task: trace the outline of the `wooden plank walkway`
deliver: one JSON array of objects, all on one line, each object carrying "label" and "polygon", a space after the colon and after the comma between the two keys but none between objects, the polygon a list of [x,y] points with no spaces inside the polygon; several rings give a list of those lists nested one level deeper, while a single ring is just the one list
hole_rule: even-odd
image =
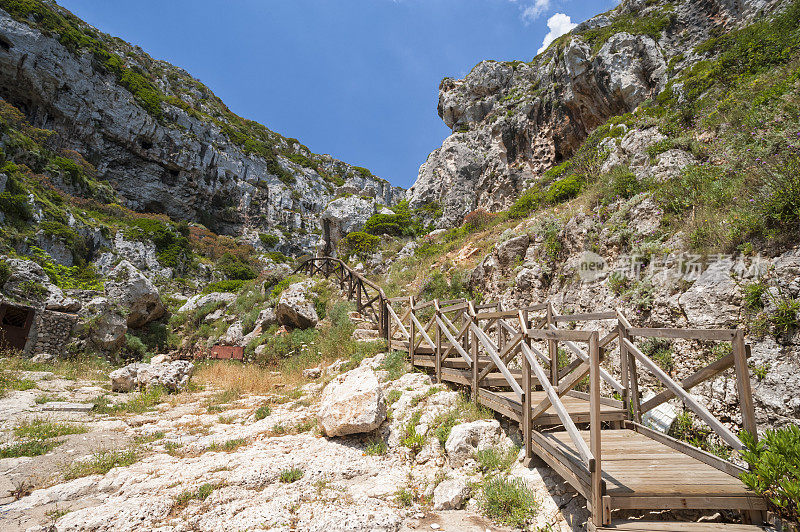
[{"label": "wooden plank walkway", "polygon": [[[746,488],[739,478],[741,467],[641,425],[643,413],[677,397],[728,446],[737,451],[743,446],[731,429],[716,418],[687,390],[733,367],[737,384],[743,429],[755,434],[756,426],[747,363],[749,352],[741,329],[709,330],[634,328],[619,310],[577,314],[559,314],[550,302],[509,310],[498,303],[475,304],[465,300],[417,302],[413,297],[387,298],[381,289],[337,259],[320,257],[308,260],[297,270],[336,277],[360,311],[372,319],[392,349],[408,352],[412,366],[431,373],[437,380],[468,388],[473,401],[521,424],[527,465],[536,454],[586,498],[592,515],[589,530],[671,531],[697,530],[753,531],[761,528],[747,524],[612,520],[614,510],[739,510],[746,522],[762,522],[766,501]],[[731,353],[677,383],[635,345],[636,337],[729,342]],[[658,395],[643,403],[638,376],[645,370],[664,388]],[[619,351],[619,367],[612,369],[600,364],[614,343]],[[557,328],[563,322],[575,324],[568,329]]]}]

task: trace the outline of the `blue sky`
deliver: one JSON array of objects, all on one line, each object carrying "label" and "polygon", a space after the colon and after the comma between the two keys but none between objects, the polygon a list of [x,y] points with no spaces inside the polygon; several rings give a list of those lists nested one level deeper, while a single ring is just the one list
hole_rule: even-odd
[{"label": "blue sky", "polygon": [[236,113],[259,122],[288,137],[296,137],[316,153],[328,153],[349,163],[366,167],[394,184],[409,188],[416,178],[418,168],[450,132],[437,116],[438,84],[444,76],[461,77],[482,59],[529,60],[535,56],[549,30],[548,21],[557,28],[585,20],[616,5],[614,0],[147,0],[58,0],[62,5],[101,30],[140,46],[152,56],[180,66],[210,87]]}]

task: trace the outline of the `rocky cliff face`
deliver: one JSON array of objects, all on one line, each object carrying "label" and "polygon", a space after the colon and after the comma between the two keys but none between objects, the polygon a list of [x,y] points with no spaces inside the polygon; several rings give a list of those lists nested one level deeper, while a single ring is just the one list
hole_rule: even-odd
[{"label": "rocky cliff face", "polygon": [[78,151],[98,169],[98,177],[108,181],[131,209],[166,214],[173,218],[200,221],[219,233],[235,235],[256,231],[274,233],[282,238],[284,251],[310,250],[319,238],[318,215],[335,195],[354,190],[382,204],[393,204],[403,191],[372,175],[368,170],[348,165],[329,156],[313,154],[295,139],[289,139],[233,114],[209,89],[184,71],[165,62],[154,60],[140,49],[101,33],[56,5],[43,2],[16,3],[0,2],[0,91],[0,96],[23,111],[33,125],[58,132],[50,141],[55,148]]},{"label": "rocky cliff face", "polygon": [[591,132],[611,117],[629,112],[661,91],[673,76],[704,57],[693,49],[699,43],[742,24],[778,3],[761,0],[728,1],[722,0],[669,2],[635,0],[623,2],[618,8],[582,23],[569,34],[557,40],[529,63],[488,61],[480,63],[462,80],[446,78],[440,84],[438,114],[453,132],[420,168],[418,179],[408,192],[412,207],[438,202],[443,209],[443,217],[437,222],[441,228],[460,224],[465,214],[477,208],[497,211],[508,207],[518,195],[542,177],[545,171],[572,156]]}]

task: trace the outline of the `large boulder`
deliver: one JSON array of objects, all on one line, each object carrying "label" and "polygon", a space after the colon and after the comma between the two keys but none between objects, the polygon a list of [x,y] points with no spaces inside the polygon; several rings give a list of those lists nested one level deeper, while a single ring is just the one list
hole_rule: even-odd
[{"label": "large boulder", "polygon": [[126,318],[104,297],[97,297],[87,302],[79,314],[79,318],[74,331],[77,335],[86,337],[92,345],[104,352],[114,352],[119,350],[125,345],[125,336],[128,330]]},{"label": "large boulder", "polygon": [[454,426],[445,444],[445,448],[451,465],[455,467],[460,467],[478,451],[497,445],[504,437],[498,420],[480,420]]},{"label": "large boulder", "polygon": [[338,243],[347,233],[360,230],[371,216],[376,213],[376,204],[374,199],[365,199],[358,195],[350,195],[331,201],[320,215],[322,225],[326,249],[321,250],[327,254],[334,253]]},{"label": "large boulder", "polygon": [[338,376],[329,383],[323,391],[317,416],[325,436],[339,436],[370,432],[379,427],[386,417],[386,404],[381,386],[373,370],[368,367],[359,367]]},{"label": "large boulder", "polygon": [[526,234],[508,240],[497,246],[496,252],[500,263],[503,267],[507,267],[513,264],[517,261],[522,261],[526,254],[527,249],[530,243],[530,237]]},{"label": "large boulder", "polygon": [[127,310],[127,326],[134,328],[141,327],[150,322],[164,316],[165,308],[161,300],[158,290],[147,277],[128,261],[122,260],[110,273],[105,287],[107,297]]},{"label": "large boulder", "polygon": [[279,323],[288,327],[304,329],[315,327],[319,320],[313,302],[309,299],[308,294],[309,282],[302,282],[290,285],[281,295],[276,310],[276,316]]},{"label": "large boulder", "polygon": [[449,510],[456,510],[460,508],[464,500],[469,493],[469,488],[466,482],[463,478],[446,479],[438,484],[434,491],[433,508],[436,511]]},{"label": "large boulder", "polygon": [[137,388],[145,388],[158,385],[174,392],[184,389],[188,384],[194,368],[192,363],[182,360],[172,362],[156,364],[138,363],[133,363],[112,372],[110,376],[113,391],[120,392],[128,392]]},{"label": "large boulder", "polygon": [[226,305],[236,300],[237,296],[235,293],[225,292],[214,292],[206,295],[200,294],[190,297],[178,310],[178,312],[187,312],[194,311],[208,304],[214,304],[221,303]]}]

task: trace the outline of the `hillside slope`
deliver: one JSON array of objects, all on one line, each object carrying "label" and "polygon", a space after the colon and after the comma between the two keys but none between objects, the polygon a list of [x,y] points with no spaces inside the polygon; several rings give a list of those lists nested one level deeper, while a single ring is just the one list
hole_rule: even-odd
[{"label": "hillside slope", "polygon": [[668,83],[694,64],[715,54],[713,49],[696,49],[697,45],[747,23],[760,13],[772,10],[782,2],[757,0],[733,1],[712,0],[703,2],[648,0],[625,1],[612,11],[594,17],[558,39],[531,61],[483,61],[462,79],[444,78],[439,86],[438,114],[453,132],[420,168],[418,179],[408,192],[412,207],[437,202],[444,210],[438,226],[449,227],[460,224],[465,214],[479,207],[494,212],[510,207],[518,195],[540,180],[548,169],[572,157],[592,131],[612,117],[632,111],[661,92]]},{"label": "hillside slope", "polygon": [[[411,205],[441,208],[440,230],[412,242],[398,242],[389,269],[375,272],[389,294],[448,299],[465,296],[503,303],[508,309],[550,300],[563,312],[588,312],[622,308],[641,327],[744,328],[753,347],[751,375],[760,427],[798,423],[800,402],[794,391],[800,386],[800,130],[800,1],[774,3],[700,2],[623,2],[616,10],[588,21],[557,41],[531,64],[483,62],[463,80],[444,80],[440,95],[440,113],[457,131],[429,157],[410,193]],[[669,373],[680,379],[725,354],[709,345],[648,345]],[[736,427],[734,385],[728,374],[694,390],[711,410]]]},{"label": "hillside slope", "polygon": [[4,0],[0,2],[0,96],[22,111],[34,127],[52,130],[58,133],[48,141],[52,148],[77,151],[96,168],[98,179],[109,181],[127,207],[140,212],[163,213],[174,219],[201,222],[217,233],[239,236],[258,232],[274,233],[285,244],[279,248],[286,253],[312,250],[321,230],[317,216],[337,194],[355,193],[372,197],[379,203],[391,205],[399,199],[403,191],[372,175],[369,170],[349,165],[326,155],[313,154],[296,139],[286,138],[257,123],[235,115],[208,88],[181,69],[162,61],[154,60],[141,49],[96,30],[53,2],[34,0]]}]

